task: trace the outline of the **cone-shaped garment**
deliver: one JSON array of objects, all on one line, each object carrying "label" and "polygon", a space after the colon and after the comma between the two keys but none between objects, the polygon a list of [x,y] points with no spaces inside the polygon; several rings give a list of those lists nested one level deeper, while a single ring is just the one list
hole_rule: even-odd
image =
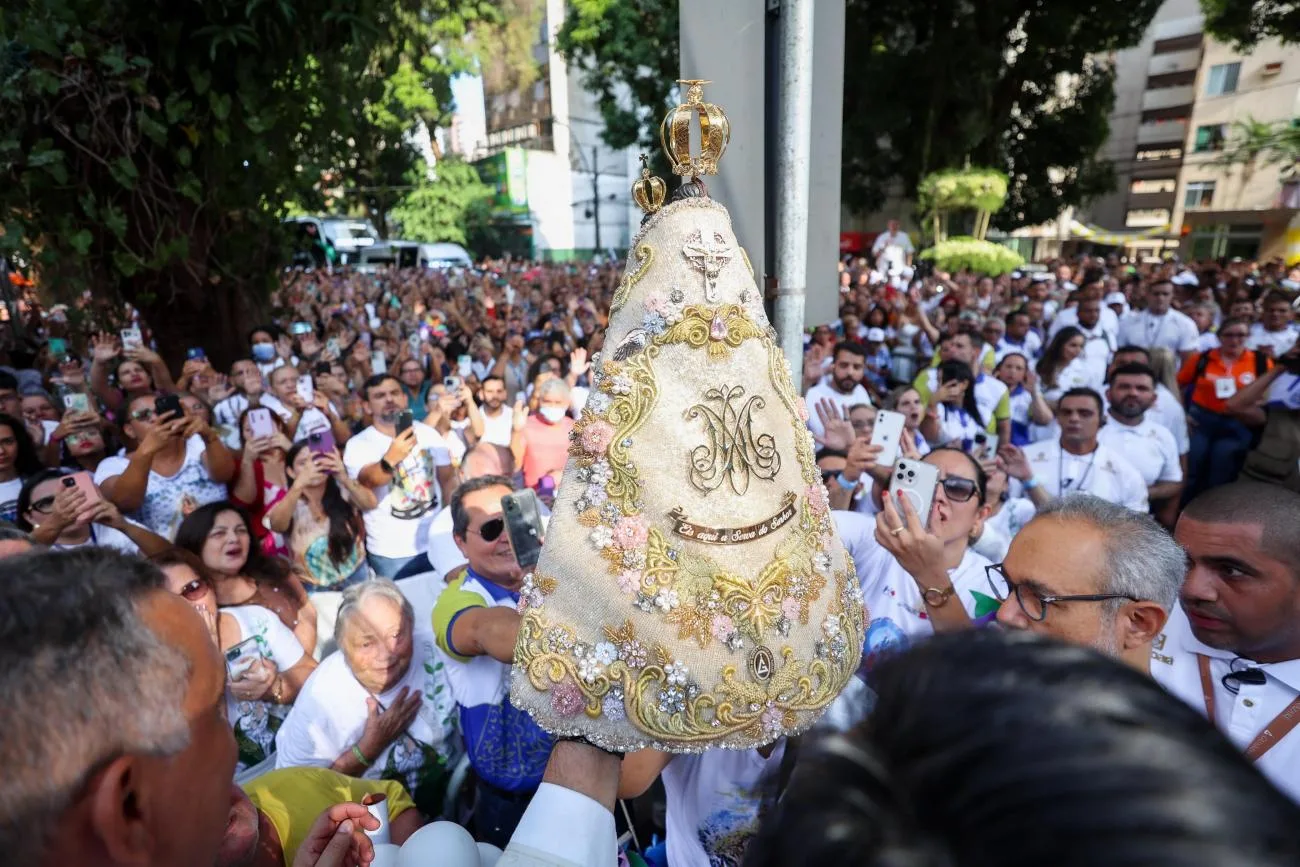
[{"label": "cone-shaped garment", "polygon": [[831,519],[803,406],[765,314],[748,259],[736,241],[726,209],[710,199],[689,198],[666,206],[647,221],[632,245],[625,277],[615,297],[604,348],[593,364],[593,388],[573,438],[538,566],[521,590],[522,623],[512,676],[512,700],[552,734],[582,736],[605,748],[626,752],[648,746],[671,752],[695,752],[714,747],[751,748],[809,728],[856,670],[862,646],[864,613],[858,583]]}]

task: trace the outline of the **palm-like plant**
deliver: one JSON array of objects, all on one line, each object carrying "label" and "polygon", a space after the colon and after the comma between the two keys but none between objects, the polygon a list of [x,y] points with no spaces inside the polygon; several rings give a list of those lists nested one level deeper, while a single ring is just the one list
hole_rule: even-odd
[{"label": "palm-like plant", "polygon": [[1236,194],[1239,200],[1259,166],[1272,162],[1271,158],[1278,131],[1276,124],[1260,121],[1248,116],[1245,120],[1234,122],[1223,152],[1210,164],[1227,169],[1236,166],[1241,166],[1241,183]]}]

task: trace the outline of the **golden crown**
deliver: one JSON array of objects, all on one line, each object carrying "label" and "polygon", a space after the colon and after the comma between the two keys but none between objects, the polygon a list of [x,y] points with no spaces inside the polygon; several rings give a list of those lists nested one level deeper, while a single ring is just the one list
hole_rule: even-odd
[{"label": "golden crown", "polygon": [[667,191],[666,184],[661,178],[651,175],[648,165],[648,156],[643,154],[639,156],[642,164],[641,178],[634,183],[632,190],[634,199],[640,208],[647,214],[652,214],[656,212],[662,207]]},{"label": "golden crown", "polygon": [[[711,82],[704,80],[678,80],[679,84],[686,86],[686,101],[671,109],[664,118],[661,127],[661,144],[671,163],[674,174],[682,176],[717,175],[719,162],[729,142],[730,128],[725,114],[719,106],[703,101],[703,85]],[[690,123],[693,115],[698,117],[700,128],[700,154],[693,157],[690,147]]]}]

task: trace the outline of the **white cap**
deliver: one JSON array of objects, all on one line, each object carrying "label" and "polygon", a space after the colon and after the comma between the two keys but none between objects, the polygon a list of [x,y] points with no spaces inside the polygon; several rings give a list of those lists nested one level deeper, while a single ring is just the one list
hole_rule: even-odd
[{"label": "white cap", "polygon": [[884,342],[886,338],[884,330],[878,327],[868,328],[866,335],[866,342]]},{"label": "white cap", "polygon": [[1116,304],[1126,306],[1128,302],[1126,296],[1121,292],[1116,291],[1110,293],[1105,297],[1104,302],[1107,306]]},{"label": "white cap", "polygon": [[1171,279],[1171,282],[1177,285],[1190,286],[1195,286],[1199,284],[1199,278],[1193,272],[1187,271],[1183,271]]}]

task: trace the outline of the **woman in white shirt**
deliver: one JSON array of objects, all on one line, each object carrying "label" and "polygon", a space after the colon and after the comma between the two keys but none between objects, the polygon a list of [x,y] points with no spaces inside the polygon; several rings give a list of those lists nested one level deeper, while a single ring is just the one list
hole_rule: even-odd
[{"label": "woman in white shirt", "polygon": [[106,499],[88,501],[86,492],[76,484],[71,470],[56,468],[44,470],[31,477],[25,482],[18,499],[18,527],[32,534],[34,542],[58,549],[66,549],[88,546],[111,547],[124,553],[148,556],[159,553],[171,547],[171,543],[139,524],[125,519],[114,505]]},{"label": "woman in white shirt", "polygon": [[976,435],[987,431],[986,424],[979,411],[974,394],[974,379],[969,365],[960,361],[946,361],[941,364],[938,371],[941,384],[934,394],[925,419],[921,425],[921,431],[932,445],[951,444],[967,451],[974,443]]},{"label": "woman in white shirt", "polygon": [[1083,359],[1082,355],[1085,344],[1084,334],[1077,328],[1068,326],[1061,329],[1053,338],[1037,364],[1036,370],[1043,387],[1044,398],[1053,407],[1064,392],[1077,387],[1090,387],[1100,391],[1100,385],[1090,367]]}]

